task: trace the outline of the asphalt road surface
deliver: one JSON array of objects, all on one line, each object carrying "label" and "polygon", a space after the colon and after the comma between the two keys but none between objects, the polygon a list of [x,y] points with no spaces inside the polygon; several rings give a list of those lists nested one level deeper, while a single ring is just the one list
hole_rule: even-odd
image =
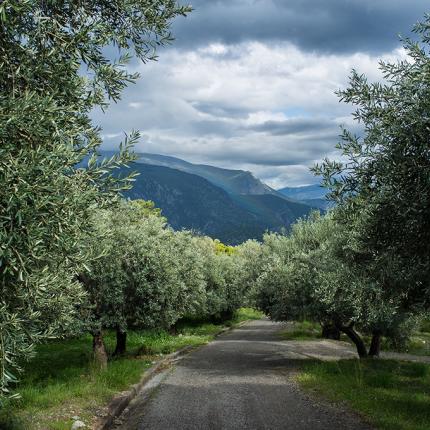
[{"label": "asphalt road surface", "polygon": [[157,387],[152,389],[151,394],[136,399],[116,429],[124,430],[230,430],[253,429],[327,430],[368,430],[372,428],[354,414],[312,399],[299,390],[293,379],[299,361],[308,358],[289,348],[288,343],[280,340],[278,333],[282,326],[266,320],[252,322],[219,337],[215,341],[183,358],[171,370],[160,376]]}]

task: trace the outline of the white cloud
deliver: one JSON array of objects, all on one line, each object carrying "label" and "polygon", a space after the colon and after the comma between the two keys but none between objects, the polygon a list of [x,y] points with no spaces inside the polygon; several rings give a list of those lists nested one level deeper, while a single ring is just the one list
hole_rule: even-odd
[{"label": "white cloud", "polygon": [[141,102],[131,102],[127,104],[129,105],[128,106],[133,109],[140,109],[144,104]]},{"label": "white cloud", "polygon": [[[308,171],[308,166],[332,152],[339,133],[338,124],[351,124],[350,113],[351,107],[340,104],[334,91],[345,86],[352,67],[368,75],[370,80],[382,79],[378,69],[378,58],[367,54],[327,55],[315,52],[305,52],[290,43],[273,43],[247,42],[236,45],[214,44],[188,51],[172,49],[160,52],[160,61],[136,67],[142,75],[141,80],[125,92],[123,101],[114,106],[103,116],[96,114],[94,119],[103,126],[107,145],[111,147],[113,139],[132,129],[140,129],[145,136],[136,149],[140,151],[160,153],[182,157],[190,161],[204,162],[226,167],[245,168],[275,186],[315,182]],[[383,56],[386,61],[404,57],[403,51],[398,49]],[[288,126],[289,133],[275,132],[274,127]],[[300,133],[291,128],[296,122],[301,124]],[[313,121],[307,130],[305,120]]]}]

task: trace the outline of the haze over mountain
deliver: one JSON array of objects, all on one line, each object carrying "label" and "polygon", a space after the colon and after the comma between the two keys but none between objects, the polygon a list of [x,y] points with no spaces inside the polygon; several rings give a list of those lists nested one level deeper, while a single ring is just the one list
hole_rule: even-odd
[{"label": "haze over mountain", "polygon": [[315,207],[317,207],[325,210],[331,207],[334,204],[326,199],[327,189],[324,188],[317,184],[313,185],[297,187],[285,187],[278,190],[278,192],[289,198],[295,199]]},{"label": "haze over mountain", "polygon": [[229,244],[237,244],[249,239],[260,239],[265,231],[278,231],[289,228],[298,218],[306,216],[316,208],[283,195],[265,184],[246,171],[224,169],[207,165],[193,164],[177,158],[153,154],[137,154],[139,158],[130,168],[139,173],[132,190],[125,192],[125,196],[134,199],[152,200],[159,207],[173,229],[191,229],[218,239]]}]

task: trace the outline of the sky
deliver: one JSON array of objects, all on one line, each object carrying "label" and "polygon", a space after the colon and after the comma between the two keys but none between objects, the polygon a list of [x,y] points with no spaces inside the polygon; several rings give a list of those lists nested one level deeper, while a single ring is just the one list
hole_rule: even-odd
[{"label": "sky", "polygon": [[133,129],[140,130],[142,137],[134,151],[176,156],[191,162],[203,163],[228,168],[248,170],[274,188],[312,184],[320,181],[309,172],[310,166],[326,157],[337,158],[334,146],[339,141],[340,126],[346,126],[360,135],[360,127],[351,120],[352,107],[339,102],[335,91],[346,87],[351,69],[355,68],[372,80],[381,80],[378,68],[378,60],[396,61],[405,57],[398,34],[409,36],[411,27],[430,10],[429,0],[193,0],[194,11],[186,18],[177,18],[171,27],[175,40],[171,46],[160,48],[158,61],[145,64],[132,63],[131,69],[141,74],[140,80],[125,91],[121,101],[109,108],[106,113],[94,112],[94,121],[101,126],[105,149],[116,148],[124,135]]}]

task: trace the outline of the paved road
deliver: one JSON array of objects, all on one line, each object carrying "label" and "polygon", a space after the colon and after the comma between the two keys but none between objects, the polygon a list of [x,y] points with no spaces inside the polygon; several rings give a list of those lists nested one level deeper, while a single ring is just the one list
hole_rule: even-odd
[{"label": "paved road", "polygon": [[309,398],[299,390],[291,378],[297,367],[297,360],[303,360],[304,356],[289,349],[287,342],[281,342],[277,333],[283,326],[266,320],[261,320],[248,323],[240,328],[221,336],[217,340],[187,356],[175,365],[151,395],[150,400],[138,399],[123,420],[123,424],[116,428],[123,430],[206,430],[277,429],[306,430],[370,430],[369,426],[365,424],[356,416],[341,410],[317,403]]}]

